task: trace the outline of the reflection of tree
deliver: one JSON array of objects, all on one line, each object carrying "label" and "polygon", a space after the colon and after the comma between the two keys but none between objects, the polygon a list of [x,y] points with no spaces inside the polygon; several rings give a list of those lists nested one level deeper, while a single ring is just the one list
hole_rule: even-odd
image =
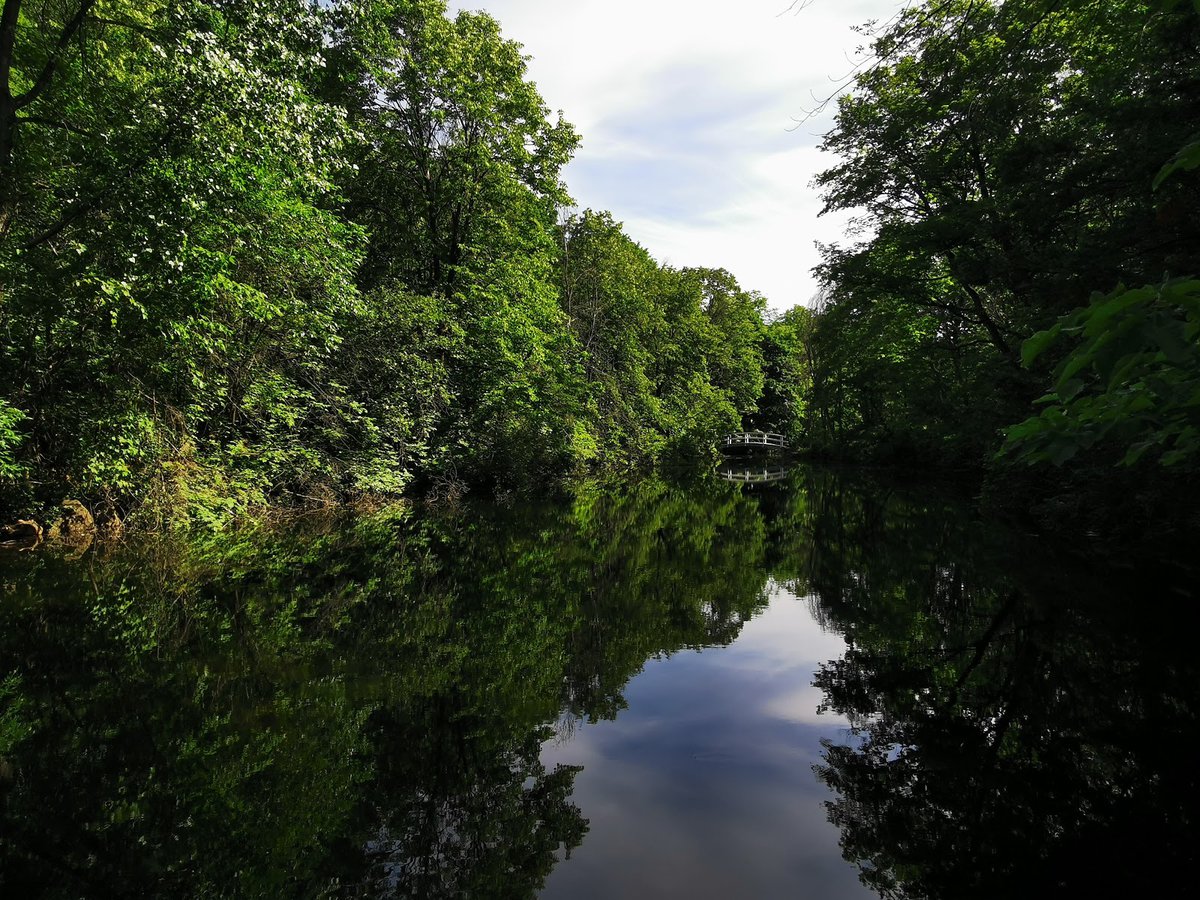
[{"label": "reflection of tree", "polygon": [[538,754],[555,721],[612,717],[623,706],[622,687],[651,655],[731,640],[763,603],[764,533],[755,504],[731,488],[685,490],[650,481],[627,491],[581,488],[572,505],[542,508],[469,507],[442,517],[387,514],[318,532],[230,537],[209,548],[168,541],[72,563],[47,556],[4,562],[0,584],[0,889],[6,896],[148,895],[526,897],[533,896],[561,853],[582,841],[587,821],[570,801],[575,768],[544,769]]},{"label": "reflection of tree", "polygon": [[729,643],[739,634],[742,624],[764,606],[764,536],[757,508],[736,489],[720,488],[690,492],[670,489],[658,482],[646,482],[623,494],[598,490],[580,492],[574,511],[582,540],[567,568],[577,574],[580,624],[571,635],[565,706],[573,714],[594,720],[613,717],[624,704],[620,692],[626,681],[640,670],[647,658],[684,648]]},{"label": "reflection of tree", "polygon": [[392,807],[375,807],[377,824],[366,847],[369,865],[360,881],[369,896],[432,897],[531,897],[555,864],[555,853],[564,845],[568,853],[582,841],[587,823],[570,799],[577,767],[560,766],[548,772],[539,760],[541,730],[496,740],[474,721],[432,721],[426,716],[397,718],[392,710],[381,710],[377,718],[379,777],[371,791],[392,800]]},{"label": "reflection of tree", "polygon": [[[844,480],[813,484],[812,584],[825,612],[848,637],[846,656],[823,667],[817,679],[829,705],[856,723],[857,739],[849,745],[828,745],[820,775],[840,796],[829,806],[847,858],[861,863],[864,881],[888,897],[1008,897],[1039,888],[1071,896],[1150,895],[1194,859],[1200,787],[1187,758],[1197,739],[1198,667],[1187,640],[1195,614],[1154,584],[1064,568],[1029,543],[973,528],[955,509],[868,484],[858,490]],[[1154,598],[1153,615],[1133,600],[1140,591]]]}]

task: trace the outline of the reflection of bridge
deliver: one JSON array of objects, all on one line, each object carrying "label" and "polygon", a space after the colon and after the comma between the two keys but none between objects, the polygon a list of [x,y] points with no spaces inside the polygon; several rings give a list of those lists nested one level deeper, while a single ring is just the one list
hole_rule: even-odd
[{"label": "reflection of bridge", "polygon": [[760,484],[780,481],[786,478],[789,470],[787,466],[778,465],[749,468],[724,467],[718,471],[719,476],[728,481],[747,484]]},{"label": "reflection of bridge", "polygon": [[758,431],[751,432],[733,433],[725,436],[722,442],[723,448],[744,447],[762,447],[780,449],[788,449],[787,438],[783,434]]}]

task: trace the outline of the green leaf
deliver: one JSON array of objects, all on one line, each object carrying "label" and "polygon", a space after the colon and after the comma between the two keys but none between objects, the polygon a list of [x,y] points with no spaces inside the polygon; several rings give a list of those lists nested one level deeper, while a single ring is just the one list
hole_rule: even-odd
[{"label": "green leaf", "polygon": [[1085,385],[1083,379],[1073,378],[1062,384],[1059,388],[1058,393],[1062,401],[1065,402],[1072,400],[1081,392]]},{"label": "green leaf", "polygon": [[1130,447],[1120,465],[1129,466],[1135,465],[1150,447],[1154,446],[1155,441],[1142,441]]},{"label": "green leaf", "polygon": [[1050,328],[1036,333],[1023,343],[1021,352],[1023,365],[1027,367],[1055,341],[1063,329],[1063,324],[1059,322]]},{"label": "green leaf", "polygon": [[[1165,164],[1155,177],[1152,183],[1153,190],[1157,191],[1168,178],[1178,171],[1191,171],[1200,166],[1200,135],[1196,135],[1189,143],[1179,150],[1173,158]],[[1197,6],[1200,7],[1200,0],[1196,0]]]}]

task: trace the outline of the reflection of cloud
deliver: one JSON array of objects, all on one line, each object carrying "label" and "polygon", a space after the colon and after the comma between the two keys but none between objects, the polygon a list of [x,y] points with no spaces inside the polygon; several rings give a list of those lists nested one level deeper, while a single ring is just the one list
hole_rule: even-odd
[{"label": "reflection of cloud", "polygon": [[771,604],[763,613],[745,625],[731,653],[715,662],[744,669],[751,667],[763,673],[796,675],[807,671],[809,679],[819,664],[842,657],[847,645],[840,634],[823,630],[813,618],[807,602],[780,584],[772,582],[769,587]]},{"label": "reflection of cloud", "polygon": [[582,765],[572,798],[589,822],[589,833],[570,861],[562,861],[550,877],[543,896],[581,898],[623,896],[636,884],[638,896],[735,897],[807,896],[836,898],[869,896],[838,852],[836,829],[828,823],[821,803],[831,796],[811,771],[820,760],[820,738],[844,739],[845,721],[833,716],[815,716],[822,694],[810,685],[816,666],[845,652],[842,637],[820,628],[804,600],[772,582],[769,607],[747,623],[733,645],[650,660],[623,690],[629,706],[613,720],[582,726],[570,742],[546,744],[541,757],[545,763]]},{"label": "reflection of cloud", "polygon": [[770,715],[791,722],[823,726],[841,725],[845,727],[849,727],[849,721],[841,716],[831,713],[818,714],[818,709],[824,697],[824,693],[817,687],[811,685],[800,688],[791,693],[774,697],[764,705],[764,711]]},{"label": "reflection of cloud", "polygon": [[779,309],[810,300],[816,285],[808,271],[818,260],[813,242],[840,238],[845,220],[817,219],[820,204],[809,182],[833,161],[816,152],[817,135],[830,127],[832,111],[790,131],[816,95],[827,95],[850,67],[847,57],[862,41],[849,27],[872,18],[889,18],[902,0],[818,0],[798,14],[786,13],[790,0],[745,0],[738,4],[699,0],[457,0],[455,7],[486,8],[502,23],[505,35],[523,43],[531,56],[530,71],[551,108],[561,108],[582,133],[584,144],[565,176],[580,205],[610,210],[651,253],[676,265],[704,265],[729,268],[746,288],[760,290]]},{"label": "reflection of cloud", "polygon": [[777,690],[761,700],[764,714],[792,723],[822,726],[826,731],[849,726],[848,720],[833,713],[817,714],[825,694],[812,684],[812,677],[821,663],[840,658],[847,647],[841,635],[824,631],[813,619],[807,603],[780,585],[771,585],[772,604],[764,613],[746,626],[736,645],[740,652],[756,659],[761,671],[774,673]]}]

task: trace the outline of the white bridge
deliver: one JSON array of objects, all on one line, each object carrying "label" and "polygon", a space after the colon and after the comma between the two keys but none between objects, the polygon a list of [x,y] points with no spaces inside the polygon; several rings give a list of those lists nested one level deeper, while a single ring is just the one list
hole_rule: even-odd
[{"label": "white bridge", "polygon": [[787,438],[783,434],[759,431],[746,432],[729,434],[724,437],[722,443],[722,448],[745,447],[763,447],[779,449],[788,449]]}]

